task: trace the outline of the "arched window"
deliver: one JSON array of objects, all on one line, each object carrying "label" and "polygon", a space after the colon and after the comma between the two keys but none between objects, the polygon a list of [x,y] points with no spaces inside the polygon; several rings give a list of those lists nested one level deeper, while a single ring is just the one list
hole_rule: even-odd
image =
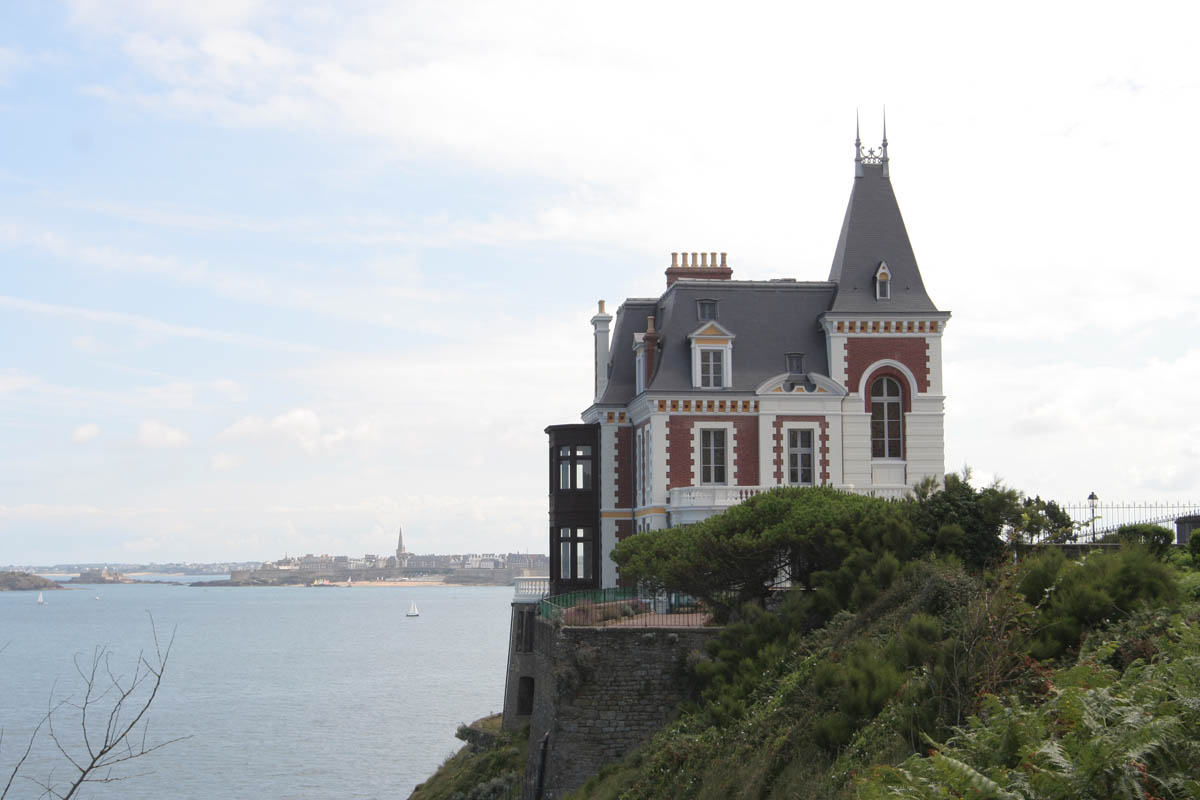
[{"label": "arched window", "polygon": [[892,377],[880,377],[871,386],[871,434],[872,458],[902,458],[902,398],[900,383]]}]

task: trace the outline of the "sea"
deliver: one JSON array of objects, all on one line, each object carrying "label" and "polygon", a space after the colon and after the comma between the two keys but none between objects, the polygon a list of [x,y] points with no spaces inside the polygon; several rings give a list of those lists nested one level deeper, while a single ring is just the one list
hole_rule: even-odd
[{"label": "sea", "polygon": [[[128,682],[140,653],[154,660],[155,646],[171,647],[161,687],[149,709],[146,745],[186,737],[114,769],[115,782],[91,784],[83,798],[194,798],[206,800],[345,798],[402,800],[463,743],[453,736],[458,726],[502,709],[512,587],[211,587],[140,583],[94,585],[44,593],[45,604],[36,604],[37,592],[0,592],[0,790],[39,720],[54,706],[55,733],[74,758],[83,752],[78,708],[87,688],[77,667],[89,671],[99,647],[117,680]],[[43,727],[20,775],[61,786],[72,774]],[[7,795],[10,800],[43,796],[39,784],[19,776]],[[93,731],[101,729],[112,693],[94,705],[89,721]],[[223,576],[142,575],[140,579],[187,582]],[[111,678],[102,674],[96,688],[111,687]],[[415,602],[420,616],[405,616]]]}]

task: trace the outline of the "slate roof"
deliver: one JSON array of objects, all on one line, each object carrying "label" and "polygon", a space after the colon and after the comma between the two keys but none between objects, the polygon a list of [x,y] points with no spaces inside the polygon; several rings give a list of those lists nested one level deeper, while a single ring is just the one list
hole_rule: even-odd
[{"label": "slate roof", "polygon": [[[883,165],[862,163],[862,176],[856,175],[828,279],[839,286],[830,311],[857,313],[925,313],[938,311],[925,290],[908,235],[889,178],[883,174]],[[885,261],[893,276],[890,301],[876,300],[874,277],[881,261]]]},{"label": "slate roof", "polygon": [[611,336],[608,383],[605,392],[597,403],[626,405],[635,395],[634,353],[632,349],[634,333],[646,331],[646,317],[656,313],[658,298],[632,298],[626,300],[617,310]]},{"label": "slate roof", "polygon": [[[787,371],[786,353],[805,353],[807,372],[829,376],[826,336],[818,321],[823,312],[906,314],[940,313],[926,293],[890,180],[881,162],[855,164],[862,171],[855,178],[827,282],[702,280],[679,279],[659,298],[630,298],[618,309],[611,340],[608,385],[598,404],[626,405],[635,397],[633,335],[647,330],[646,316],[654,315],[661,342],[656,370],[646,389],[652,392],[691,392],[691,334],[700,328],[697,300],[718,300],[717,322],[734,335],[732,355],[733,386],[709,392],[752,392],[767,379]],[[891,299],[882,301],[875,298],[874,277],[881,261],[885,260],[892,275]]]},{"label": "slate roof", "polygon": [[734,335],[732,354],[732,387],[708,392],[753,392],[764,380],[787,371],[785,353],[805,353],[806,371],[829,375],[825,335],[817,318],[830,307],[836,287],[829,282],[677,280],[658,300],[629,300],[618,309],[610,350],[611,376],[601,404],[627,404],[634,396],[633,333],[646,331],[646,317],[654,313],[660,338],[660,350],[656,370],[646,391],[693,391],[691,371],[691,342],[688,337],[704,323],[698,316],[698,299],[718,300],[717,322]]}]

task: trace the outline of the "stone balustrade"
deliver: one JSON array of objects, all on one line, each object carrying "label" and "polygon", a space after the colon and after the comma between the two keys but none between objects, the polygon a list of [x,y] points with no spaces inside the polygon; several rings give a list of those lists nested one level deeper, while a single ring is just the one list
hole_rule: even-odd
[{"label": "stone balustrade", "polygon": [[514,579],[514,602],[526,602],[530,603],[537,602],[549,594],[550,580],[548,576],[540,576],[536,577],[518,577]]}]

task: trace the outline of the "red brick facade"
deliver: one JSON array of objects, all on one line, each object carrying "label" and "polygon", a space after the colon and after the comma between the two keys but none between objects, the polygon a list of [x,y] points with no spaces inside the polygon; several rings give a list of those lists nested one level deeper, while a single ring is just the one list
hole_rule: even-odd
[{"label": "red brick facade", "polygon": [[[864,372],[871,364],[883,359],[892,359],[906,366],[915,375],[918,393],[927,393],[929,385],[928,343],[924,337],[852,337],[847,340],[845,361],[847,376],[846,391],[856,392]],[[903,383],[907,385],[906,378]]]},{"label": "red brick facade", "polygon": [[830,483],[829,462],[829,446],[828,423],[825,417],[796,415],[783,415],[775,417],[773,437],[773,457],[774,477],[777,484],[784,484],[784,463],[783,424],[787,422],[814,422],[819,424],[818,440],[819,448],[819,484],[824,485]]},{"label": "red brick facade", "polygon": [[667,437],[668,477],[668,489],[696,485],[693,440],[693,430],[695,423],[733,422],[733,442],[734,456],[731,478],[736,476],[736,485],[746,485],[755,486],[759,484],[758,452],[758,416],[710,415],[672,415],[668,418]]},{"label": "red brick facade", "polygon": [[632,428],[623,424],[616,429],[616,446],[613,459],[615,495],[614,504],[616,508],[632,508],[632,475],[633,435]]}]

